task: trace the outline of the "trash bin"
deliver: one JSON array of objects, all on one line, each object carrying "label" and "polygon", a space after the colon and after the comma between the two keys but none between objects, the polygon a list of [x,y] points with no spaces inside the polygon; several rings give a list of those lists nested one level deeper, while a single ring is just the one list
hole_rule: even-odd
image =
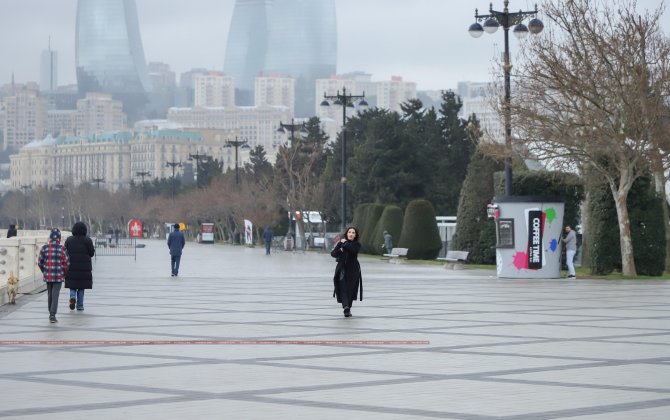
[{"label": "trash bin", "polygon": [[496,229],[496,258],[497,276],[501,278],[560,278],[560,242],[564,213],[564,201],[561,197],[547,196],[500,196],[493,198],[493,203],[489,207],[489,215],[494,218]]},{"label": "trash bin", "polygon": [[284,239],[284,247],[286,251],[290,251],[293,250],[294,245],[293,243],[293,239],[288,237]]}]

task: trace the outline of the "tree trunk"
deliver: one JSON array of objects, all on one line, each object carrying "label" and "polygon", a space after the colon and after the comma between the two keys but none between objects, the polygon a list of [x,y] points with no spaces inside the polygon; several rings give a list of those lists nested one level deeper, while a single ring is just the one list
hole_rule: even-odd
[{"label": "tree trunk", "polygon": [[590,223],[589,216],[590,216],[588,212],[590,199],[590,194],[587,192],[583,201],[580,206],[582,233],[582,242],[581,251],[582,249],[581,264],[582,268],[590,268],[591,264],[589,250],[589,243],[590,239],[588,235],[589,223]]},{"label": "tree trunk", "polygon": [[619,188],[614,197],[618,221],[620,237],[620,242],[622,269],[623,276],[636,277],[636,270],[634,260],[634,253],[631,235],[629,215],[627,205],[627,200],[628,190],[623,188]]}]

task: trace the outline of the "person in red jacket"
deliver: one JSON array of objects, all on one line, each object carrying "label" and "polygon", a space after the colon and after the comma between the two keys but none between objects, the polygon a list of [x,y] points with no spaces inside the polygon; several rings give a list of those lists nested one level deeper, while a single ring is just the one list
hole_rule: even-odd
[{"label": "person in red jacket", "polygon": [[67,273],[69,266],[69,256],[64,246],[60,244],[61,238],[61,233],[59,229],[55,228],[50,231],[50,238],[48,243],[42,246],[38,259],[38,266],[43,274],[43,278],[46,283],[48,295],[48,307],[50,315],[49,319],[52,324],[57,322],[56,315],[58,307],[58,299],[61,287]]}]

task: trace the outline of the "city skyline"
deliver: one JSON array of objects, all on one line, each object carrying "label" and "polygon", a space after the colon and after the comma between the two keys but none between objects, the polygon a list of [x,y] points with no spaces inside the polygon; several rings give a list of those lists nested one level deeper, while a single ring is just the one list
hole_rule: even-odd
[{"label": "city skyline", "polygon": [[[493,62],[502,52],[503,38],[501,34],[474,39],[468,35],[467,28],[474,20],[474,8],[483,13],[488,9],[490,1],[446,2],[439,0],[416,0],[412,3],[401,0],[337,0],[338,50],[337,73],[364,71],[372,74],[375,80],[386,80],[395,74],[417,83],[418,90],[455,89],[458,82],[467,80],[486,81],[497,75]],[[234,0],[138,0],[137,5],[146,62],[165,62],[176,72],[181,73],[197,67],[219,70],[223,69],[225,52]],[[13,72],[17,83],[39,80],[41,51],[47,49],[50,35],[52,49],[58,52],[59,81],[61,85],[76,83],[75,60],[75,25],[77,0],[4,0],[3,5],[7,13],[0,13],[0,27],[5,36],[0,37],[0,49],[4,58],[0,63],[0,84],[10,83]],[[528,10],[534,8],[534,1],[511,0],[509,8]],[[637,0],[640,10],[659,7],[659,0]],[[662,29],[670,27],[670,13],[666,10],[660,21]],[[511,36],[513,59],[520,46]],[[503,0],[495,0],[492,5],[497,9],[503,8]]]}]

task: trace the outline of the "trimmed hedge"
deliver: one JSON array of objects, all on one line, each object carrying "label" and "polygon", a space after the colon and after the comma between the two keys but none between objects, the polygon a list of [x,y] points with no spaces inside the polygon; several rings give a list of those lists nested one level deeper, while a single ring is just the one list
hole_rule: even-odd
[{"label": "trimmed hedge", "polygon": [[362,252],[368,254],[374,254],[376,249],[374,243],[374,230],[384,210],[385,205],[373,203],[368,206],[365,212],[363,222],[359,229],[361,237],[360,241],[361,243]]},{"label": "trimmed hedge", "polygon": [[372,243],[374,250],[373,254],[380,255],[386,252],[381,246],[384,242],[383,233],[385,230],[389,232],[393,239],[394,246],[397,243],[402,231],[403,221],[403,212],[401,208],[393,205],[390,205],[385,207],[383,212],[374,230],[372,238]]},{"label": "trimmed hedge", "polygon": [[[666,241],[664,228],[663,199],[657,196],[652,184],[648,178],[638,178],[634,183],[627,198],[634,258],[637,274],[642,275],[659,276],[665,271]],[[622,266],[621,261],[620,238],[617,215],[611,191],[607,185],[590,190],[589,209],[588,243],[592,274],[608,274],[615,270],[621,270]]]},{"label": "trimmed hedge", "polygon": [[[565,201],[565,208],[564,213],[563,226],[568,225],[574,227],[580,223],[580,206],[584,198],[584,186],[581,180],[577,175],[573,174],[555,171],[526,171],[513,173],[513,189],[514,195],[543,196],[555,196],[562,197]],[[495,195],[504,195],[504,173],[495,174]]]},{"label": "trimmed hedge", "polygon": [[492,221],[487,220],[486,207],[491,201],[494,195],[493,173],[503,168],[500,164],[485,156],[481,151],[477,151],[472,158],[468,167],[467,174],[461,190],[458,210],[456,231],[452,240],[450,249],[468,251],[468,262],[476,264],[495,264],[495,227]]},{"label": "trimmed hedge", "polygon": [[442,243],[436,221],[435,211],[432,205],[429,201],[422,199],[411,201],[408,205],[404,217],[402,231],[398,243],[398,247],[404,248],[408,248],[407,259],[416,259],[433,260],[437,257],[442,246]]}]

